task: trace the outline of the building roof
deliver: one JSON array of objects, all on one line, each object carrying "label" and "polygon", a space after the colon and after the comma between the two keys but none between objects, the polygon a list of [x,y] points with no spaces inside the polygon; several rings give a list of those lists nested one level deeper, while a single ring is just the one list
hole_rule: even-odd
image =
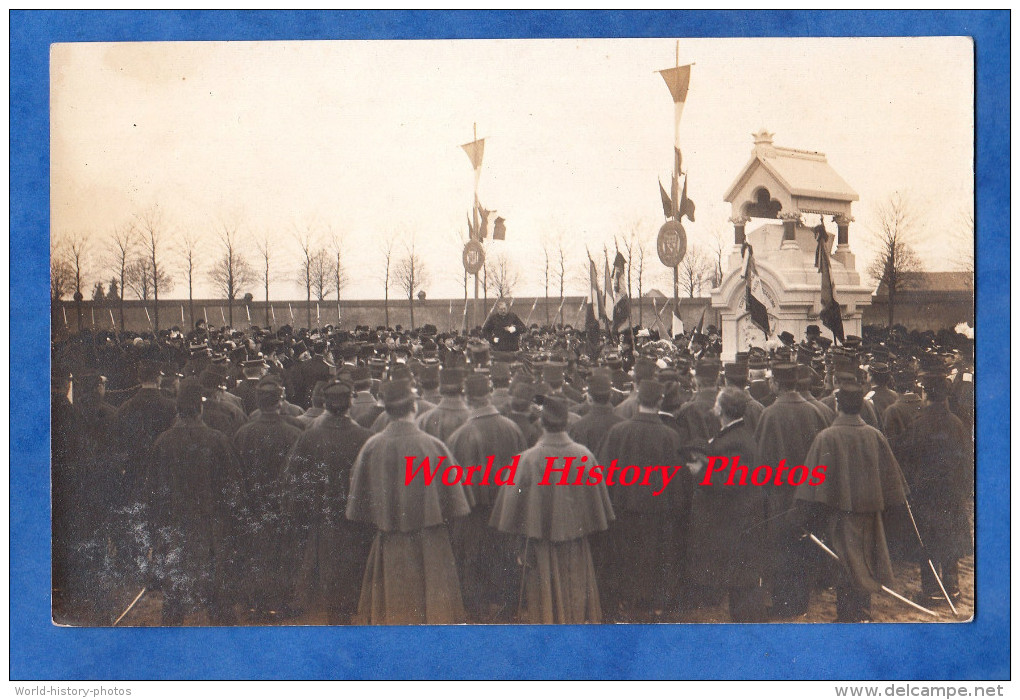
[{"label": "building roof", "polygon": [[845,201],[857,201],[860,197],[850,186],[828,163],[824,153],[776,146],[772,146],[771,135],[763,131],[756,135],[756,144],[751,158],[727,191],[724,200],[731,203],[754,168],[759,165],[767,170],[791,195]]},{"label": "building roof", "polygon": [[[934,271],[932,272],[909,272],[903,274],[905,282],[900,293],[907,292],[924,292],[928,291],[949,292],[963,292],[974,293],[974,278],[969,272],[942,271]],[[883,281],[875,292],[875,296],[887,296],[887,284]]]}]

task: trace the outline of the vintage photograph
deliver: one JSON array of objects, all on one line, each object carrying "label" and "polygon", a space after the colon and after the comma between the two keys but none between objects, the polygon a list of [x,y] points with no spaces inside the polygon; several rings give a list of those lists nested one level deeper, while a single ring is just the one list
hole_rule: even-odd
[{"label": "vintage photograph", "polygon": [[968,37],[633,39],[56,43],[50,49],[52,623],[59,626],[831,623],[967,623],[975,612],[974,522],[974,45]]}]

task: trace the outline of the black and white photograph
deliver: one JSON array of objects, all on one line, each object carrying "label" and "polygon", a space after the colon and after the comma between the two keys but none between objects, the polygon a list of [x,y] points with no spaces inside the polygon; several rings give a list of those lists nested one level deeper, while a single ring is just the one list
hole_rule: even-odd
[{"label": "black and white photograph", "polygon": [[549,39],[55,43],[49,48],[52,623],[62,627],[796,623],[967,623],[975,616],[975,129],[974,44],[969,37]]}]

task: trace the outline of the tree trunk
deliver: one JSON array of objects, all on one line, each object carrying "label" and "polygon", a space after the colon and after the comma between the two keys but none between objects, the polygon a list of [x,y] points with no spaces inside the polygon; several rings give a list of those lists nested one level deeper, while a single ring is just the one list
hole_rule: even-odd
[{"label": "tree trunk", "polygon": [[415,326],[414,325],[414,299],[413,294],[409,296],[410,323],[410,329],[413,330]]},{"label": "tree trunk", "polygon": [[889,284],[888,289],[888,306],[887,310],[888,322],[888,327],[891,328],[893,324],[895,300],[896,292],[893,284]]}]

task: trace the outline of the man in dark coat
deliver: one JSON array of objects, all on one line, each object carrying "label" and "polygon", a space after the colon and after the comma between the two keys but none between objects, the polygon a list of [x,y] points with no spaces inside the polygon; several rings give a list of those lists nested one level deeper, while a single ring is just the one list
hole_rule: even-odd
[{"label": "man in dark coat", "polygon": [[876,415],[879,420],[879,427],[884,430],[883,418],[887,409],[897,401],[898,393],[889,387],[892,380],[892,374],[889,365],[884,362],[873,362],[869,367],[868,372],[871,384],[871,390],[864,397],[872,402]]},{"label": "man in dark coat", "polygon": [[358,366],[351,371],[351,379],[355,393],[349,413],[350,418],[363,428],[370,428],[378,417],[384,412],[384,408],[371,392],[372,382],[371,372],[367,366]]},{"label": "man in dark coat", "polygon": [[764,406],[747,392],[748,374],[747,365],[743,362],[727,363],[724,368],[725,387],[733,387],[744,391],[748,398],[742,419],[753,435]]},{"label": "man in dark coat", "polygon": [[148,500],[149,530],[153,549],[151,574],[161,585],[164,594],[162,620],[164,625],[180,625],[189,612],[205,609],[214,624],[229,624],[235,620],[230,598],[229,583],[234,574],[236,530],[235,515],[244,503],[239,460],[228,438],[202,422],[202,388],[195,380],[186,380],[181,383],[177,404],[178,420],[156,440],[149,459],[143,490]]},{"label": "man in dark coat", "polygon": [[941,591],[927,561],[929,554],[948,592],[954,600],[960,596],[958,559],[973,553],[973,539],[970,515],[973,504],[974,473],[973,468],[974,447],[969,430],[949,409],[950,382],[938,374],[923,379],[926,406],[894,444],[894,450],[910,489],[914,515],[927,552],[921,552],[920,562],[922,591],[928,605],[942,599]]},{"label": "man in dark coat", "polygon": [[606,599],[614,604],[606,606],[615,618],[617,601],[633,610],[652,610],[657,616],[679,603],[686,539],[683,530],[688,503],[682,488],[680,437],[660,420],[659,409],[662,399],[662,384],[653,380],[643,380],[638,387],[638,412],[630,419],[617,424],[610,429],[598,452],[599,464],[608,465],[616,459],[621,467],[636,465],[641,472],[649,465],[662,465],[673,472],[665,475],[659,469],[632,485],[616,484],[610,487],[610,495],[617,521],[609,531],[607,547],[608,555],[600,581],[607,582]]},{"label": "man in dark coat", "polygon": [[[231,401],[224,400],[223,378],[214,369],[205,369],[199,378],[205,397],[202,415],[202,419],[206,424],[232,438],[239,428],[245,424],[248,419],[243,410]],[[260,383],[276,380],[264,378]]]},{"label": "man in dark coat", "polygon": [[537,624],[577,624],[602,622],[602,610],[589,541],[592,534],[606,530],[615,517],[605,484],[589,485],[541,485],[549,457],[555,458],[559,469],[565,468],[564,457],[587,458],[589,466],[596,462],[593,454],[567,437],[568,407],[563,399],[551,398],[543,404],[541,420],[544,433],[536,445],[522,455],[514,484],[502,485],[493,508],[490,525],[505,533],[519,536],[518,560],[522,566],[519,582],[520,618],[522,622]]},{"label": "man in dark coat", "polygon": [[840,575],[836,585],[837,622],[857,622],[870,620],[870,595],[893,583],[893,575],[883,521],[883,510],[905,502],[906,487],[900,468],[883,434],[865,423],[859,414],[865,400],[863,387],[855,382],[843,381],[836,393],[839,414],[831,427],[825,429],[816,437],[804,461],[810,471],[817,465],[826,465],[825,480],[808,479],[796,487],[796,500],[818,505],[815,516],[808,518],[810,531],[820,529],[839,558]]},{"label": "man in dark coat", "polygon": [[923,408],[923,404],[917,385],[916,374],[912,368],[904,367],[895,373],[896,386],[899,393],[897,400],[887,408],[883,416],[883,430],[891,445],[896,446],[897,441],[909,428],[913,422],[920,414]]},{"label": "man in dark coat", "polygon": [[516,352],[520,350],[520,337],[524,331],[524,324],[518,316],[510,310],[509,304],[505,299],[501,299],[496,302],[494,312],[486,321],[482,329],[483,336],[491,343],[494,350],[502,352]]},{"label": "man in dark coat", "polygon": [[351,471],[358,454],[372,433],[351,420],[348,413],[354,388],[347,379],[339,379],[328,384],[322,391],[325,413],[299,437],[288,460],[286,478],[288,493],[285,502],[285,511],[291,524],[294,574],[292,580],[295,603],[298,608],[308,610],[321,604],[325,606],[329,624],[347,624],[356,611],[361,584],[372,536],[371,529],[360,523],[347,520],[345,515],[350,493]]},{"label": "man in dark coat", "polygon": [[444,368],[440,374],[440,391],[442,398],[436,407],[417,419],[419,427],[426,433],[435,437],[444,442],[462,425],[467,421],[470,412],[464,398],[464,387],[465,371],[459,368]]},{"label": "man in dark coat", "polygon": [[[785,482],[779,485],[770,483],[762,487],[766,494],[773,568],[771,578],[773,613],[781,617],[796,617],[807,613],[812,576],[810,565],[818,556],[803,540],[795,510],[794,495],[796,487]],[[762,412],[755,434],[757,461],[777,469],[784,464],[790,468],[803,463],[815,438],[828,424],[819,411],[802,397],[796,390],[798,366],[792,363],[781,363],[773,366],[773,380],[776,385],[777,399]]]},{"label": "man in dark coat", "polygon": [[[451,522],[451,540],[458,560],[465,605],[470,616],[477,621],[489,621],[490,613],[499,621],[508,622],[512,611],[512,586],[506,586],[512,577],[511,563],[506,556],[508,549],[501,534],[487,526],[492,507],[499,489],[499,485],[475,483],[469,487],[475,504],[470,515]],[[493,471],[509,464],[528,447],[520,430],[513,421],[500,414],[491,402],[491,385],[487,376],[481,373],[470,375],[465,383],[468,404],[471,411],[470,418],[450,436],[448,445],[457,463],[465,468],[470,465],[487,465],[489,457],[493,457]],[[477,475],[472,481],[481,481]]]},{"label": "man in dark coat", "polygon": [[535,396],[535,386],[528,380],[522,377],[516,377],[511,384],[511,400],[508,411],[504,414],[517,425],[529,447],[533,447],[537,442],[542,432],[534,420],[533,407],[532,401]]},{"label": "man in dark coat", "polygon": [[584,415],[569,427],[568,434],[572,440],[584,446],[594,453],[598,453],[602,443],[611,428],[626,419],[616,414],[610,400],[612,391],[611,382],[607,373],[596,373],[589,378],[587,391],[588,395],[588,409]]},{"label": "man in dark coat", "polygon": [[232,392],[242,400],[242,407],[246,415],[252,414],[258,407],[258,397],[257,386],[260,379],[266,372],[268,365],[263,358],[245,361],[242,366],[244,379],[236,385]]},{"label": "man in dark coat", "polygon": [[[694,476],[695,489],[691,511],[687,570],[691,583],[703,589],[727,593],[731,620],[735,622],[768,622],[763,585],[766,574],[765,492],[761,487],[751,484],[725,484],[729,477],[728,471],[713,470],[705,480],[701,471],[706,465],[706,459],[697,460],[697,472]],[[720,432],[708,444],[707,451],[709,455],[739,457],[748,465],[758,465],[757,448],[752,432],[740,415],[753,399],[739,389],[727,387],[718,394],[716,406],[722,425]]]},{"label": "man in dark coat", "polygon": [[717,359],[706,358],[698,361],[695,370],[695,377],[697,390],[692,400],[682,406],[677,416],[677,420],[680,431],[681,443],[685,445],[707,443],[719,430],[719,420],[713,411],[718,390],[717,383],[721,367]]},{"label": "man in dark coat", "polygon": [[260,382],[257,388],[260,417],[242,426],[234,436],[234,444],[242,463],[243,489],[247,496],[240,519],[241,527],[238,536],[240,558],[246,562],[243,580],[235,587],[245,589],[245,602],[254,609],[256,619],[262,621],[273,619],[273,615],[282,616],[288,603],[286,543],[282,506],[285,471],[288,453],[302,433],[300,429],[286,422],[280,412],[284,389],[276,382]]},{"label": "man in dark coat", "polygon": [[456,462],[444,444],[421,430],[414,422],[415,397],[407,380],[385,382],[380,389],[385,408],[393,420],[383,431],[370,437],[361,450],[354,465],[346,514],[348,519],[375,527],[375,534],[366,565],[356,620],[360,624],[450,624],[463,622],[465,618],[456,564],[446,523],[452,518],[464,516],[470,512],[470,496],[461,483],[443,484],[439,474],[427,485],[424,478],[425,463],[419,461],[420,472],[407,482],[407,457],[428,458],[432,469],[445,467]]},{"label": "man in dark coat", "polygon": [[317,381],[329,381],[336,373],[336,368],[326,355],[328,344],[326,340],[315,340],[312,347],[314,354],[310,359],[299,362],[290,369],[287,385],[289,392],[288,399],[302,409],[307,409],[311,404],[311,393]]}]

